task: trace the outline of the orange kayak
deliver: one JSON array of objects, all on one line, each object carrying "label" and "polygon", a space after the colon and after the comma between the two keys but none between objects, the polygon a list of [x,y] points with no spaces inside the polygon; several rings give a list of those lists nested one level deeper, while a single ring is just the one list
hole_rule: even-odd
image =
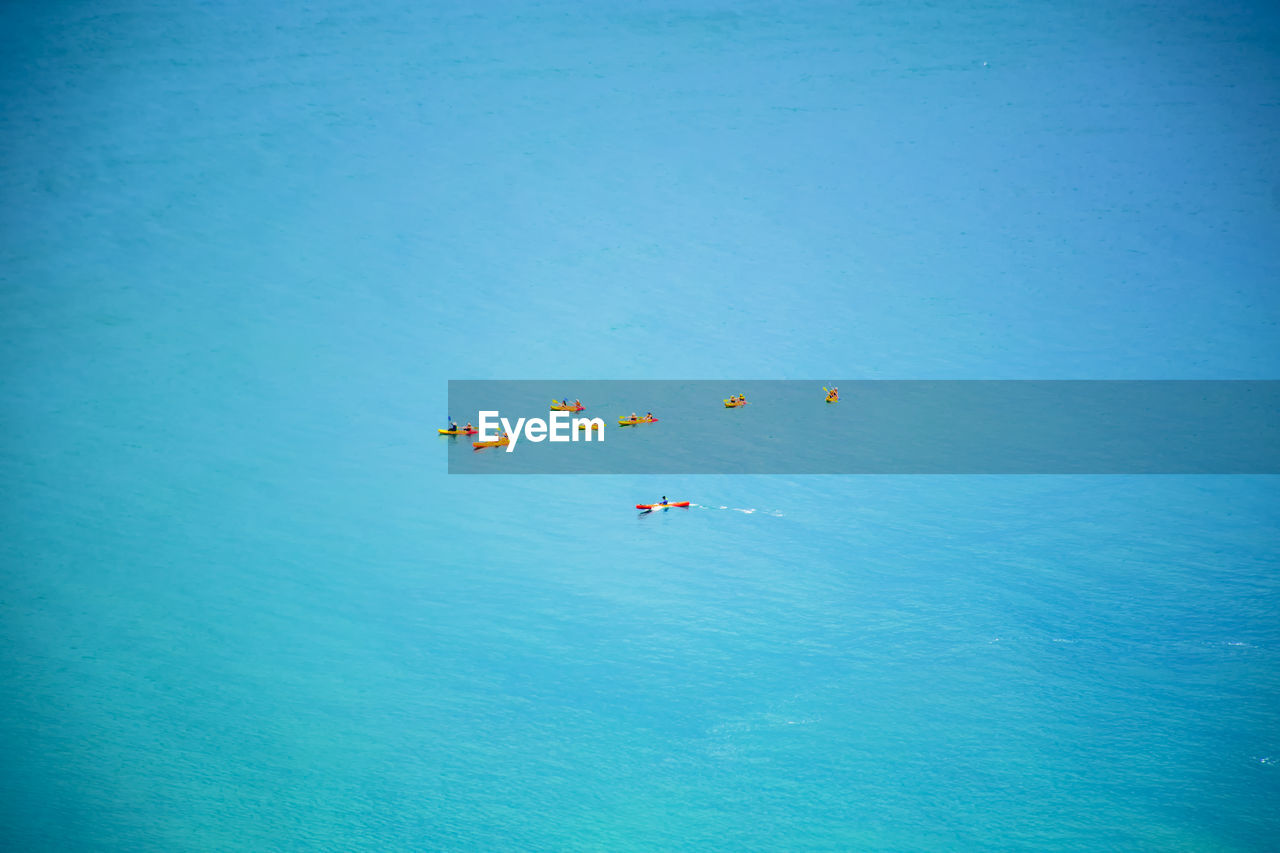
[{"label": "orange kayak", "polygon": [[508,446],[510,442],[508,438],[502,438],[495,441],[479,442],[473,442],[473,448],[478,449],[492,447]]},{"label": "orange kayak", "polygon": [[649,418],[651,419],[642,418],[634,420],[619,418],[619,426],[635,425],[645,423],[650,423],[657,422],[659,418]]},{"label": "orange kayak", "polygon": [[674,507],[690,507],[690,501],[684,501],[682,502],[671,502],[664,504],[636,505],[636,509],[647,510],[662,509]]},{"label": "orange kayak", "polygon": [[550,407],[550,411],[558,411],[579,412],[585,409],[585,405],[568,405],[553,401]]}]

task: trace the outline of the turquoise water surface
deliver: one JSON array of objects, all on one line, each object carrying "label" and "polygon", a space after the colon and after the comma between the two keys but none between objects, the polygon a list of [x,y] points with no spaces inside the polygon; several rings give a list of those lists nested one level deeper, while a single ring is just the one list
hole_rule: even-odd
[{"label": "turquoise water surface", "polygon": [[[1280,16],[1270,4],[635,4],[191,3],[9,3],[0,13],[0,254],[3,559],[0,563],[0,750],[5,764],[0,846],[17,850],[1274,850],[1280,831],[1279,485],[1273,477],[448,476],[442,437],[448,379],[1241,379],[1279,376],[1280,260]],[[665,494],[698,506],[641,516],[632,507]]]}]

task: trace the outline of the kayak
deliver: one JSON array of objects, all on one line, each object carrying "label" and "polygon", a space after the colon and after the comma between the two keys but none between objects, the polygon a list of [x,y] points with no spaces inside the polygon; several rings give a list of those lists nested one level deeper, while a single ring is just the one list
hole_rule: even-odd
[{"label": "kayak", "polygon": [[[589,425],[591,429],[597,430],[601,429],[601,424],[593,423]],[[578,429],[583,430],[588,429],[588,424],[584,423],[578,425]]]},{"label": "kayak", "polygon": [[473,448],[478,449],[492,447],[508,446],[510,442],[508,438],[502,438],[496,441],[478,442],[473,442]]},{"label": "kayak", "polygon": [[558,411],[579,412],[584,410],[585,406],[579,404],[579,405],[574,406],[563,404],[553,401],[550,407],[550,411]]},{"label": "kayak", "polygon": [[636,509],[647,510],[662,509],[674,507],[682,507],[686,508],[690,506],[690,501],[684,501],[682,502],[671,502],[664,504],[636,505]]},{"label": "kayak", "polygon": [[470,430],[466,430],[462,429],[454,430],[439,429],[438,432],[442,435],[470,435],[477,434],[479,431],[474,429]]},{"label": "kayak", "polygon": [[827,403],[833,403],[838,402],[838,397],[829,397],[825,399]]},{"label": "kayak", "polygon": [[623,426],[657,422],[659,418],[642,418],[634,420],[619,418],[619,425]]},{"label": "kayak", "polygon": [[733,402],[729,400],[724,400],[724,406],[727,408],[732,408],[744,406],[748,404],[746,401]]}]

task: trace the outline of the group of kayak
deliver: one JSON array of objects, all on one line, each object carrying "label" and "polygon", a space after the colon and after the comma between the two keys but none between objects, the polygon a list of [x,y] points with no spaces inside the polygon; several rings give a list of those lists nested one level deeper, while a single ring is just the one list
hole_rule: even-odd
[{"label": "group of kayak", "polygon": [[[649,504],[637,504],[635,508],[645,513],[674,508],[687,508],[691,505],[689,501],[670,502],[664,494],[660,502]],[[572,402],[567,399],[561,400],[553,400],[550,409],[554,411],[580,412],[586,409],[579,399]],[[628,417],[622,417],[618,419],[619,426],[630,426],[645,423],[653,423],[659,420],[651,412],[647,412],[643,418],[634,412]],[[469,421],[461,427],[455,422],[451,421],[448,429],[438,429],[441,435],[473,435],[478,432]],[[504,447],[510,444],[509,437],[504,430],[499,436],[497,440],[473,443],[474,448]],[[723,400],[725,408],[734,408],[748,405],[745,395],[739,394]],[[838,402],[839,394],[837,386],[828,389],[824,386],[827,404]],[[578,425],[579,429],[600,429],[599,424],[583,424]]]},{"label": "group of kayak", "polygon": [[[733,408],[748,405],[745,395],[736,395],[724,400],[724,406],[727,408]],[[839,398],[838,393],[838,388],[834,387],[828,389],[824,386],[823,390],[826,394],[826,402],[831,403],[837,402]]]},{"label": "group of kayak", "polygon": [[[642,417],[634,412],[628,417],[619,417],[618,422],[619,426],[630,426],[647,423],[654,423],[660,420],[649,411]],[[585,410],[585,406],[577,399],[571,402],[566,398],[562,400],[552,400],[549,410],[556,411],[580,412]],[[474,435],[478,432],[469,421],[462,427],[451,421],[448,429],[438,429],[441,435]],[[504,430],[495,441],[473,442],[475,449],[507,446],[511,443],[509,437]],[[739,394],[723,400],[725,408],[734,408],[748,405],[745,395]],[[839,401],[838,387],[833,387],[829,389],[823,386],[827,403],[834,403]],[[665,497],[662,504],[636,505],[640,509],[664,508],[668,506],[688,506],[687,501],[683,504],[665,504]],[[580,423],[578,429],[601,429],[598,423]]]},{"label": "group of kayak", "polygon": [[[569,403],[567,398],[562,401],[553,400],[550,407],[551,411],[561,411],[580,412],[586,409],[579,399]],[[651,423],[659,421],[650,411],[644,417],[640,417],[637,413],[633,412],[630,417],[621,417],[617,420],[620,426],[627,426],[645,423]],[[578,429],[600,429],[600,424],[579,424]]]}]

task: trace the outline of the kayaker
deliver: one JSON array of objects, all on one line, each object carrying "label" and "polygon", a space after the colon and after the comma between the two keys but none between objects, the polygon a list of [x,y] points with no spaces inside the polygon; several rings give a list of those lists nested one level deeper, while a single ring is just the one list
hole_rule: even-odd
[{"label": "kayaker", "polygon": [[663,495],[665,496],[662,496],[661,503],[662,505],[666,505],[668,501],[667,496]]},{"label": "kayaker", "polygon": [[630,417],[630,420],[634,421],[639,419],[638,415],[637,415],[634,411]]},{"label": "kayaker", "polygon": [[469,433],[473,430],[473,426],[469,421],[465,426],[465,431]]},{"label": "kayaker", "polygon": [[449,426],[449,430],[455,432],[459,429],[456,423],[451,421]]},{"label": "kayaker", "polygon": [[653,420],[653,416],[651,412],[647,412],[646,415],[646,420]]}]

